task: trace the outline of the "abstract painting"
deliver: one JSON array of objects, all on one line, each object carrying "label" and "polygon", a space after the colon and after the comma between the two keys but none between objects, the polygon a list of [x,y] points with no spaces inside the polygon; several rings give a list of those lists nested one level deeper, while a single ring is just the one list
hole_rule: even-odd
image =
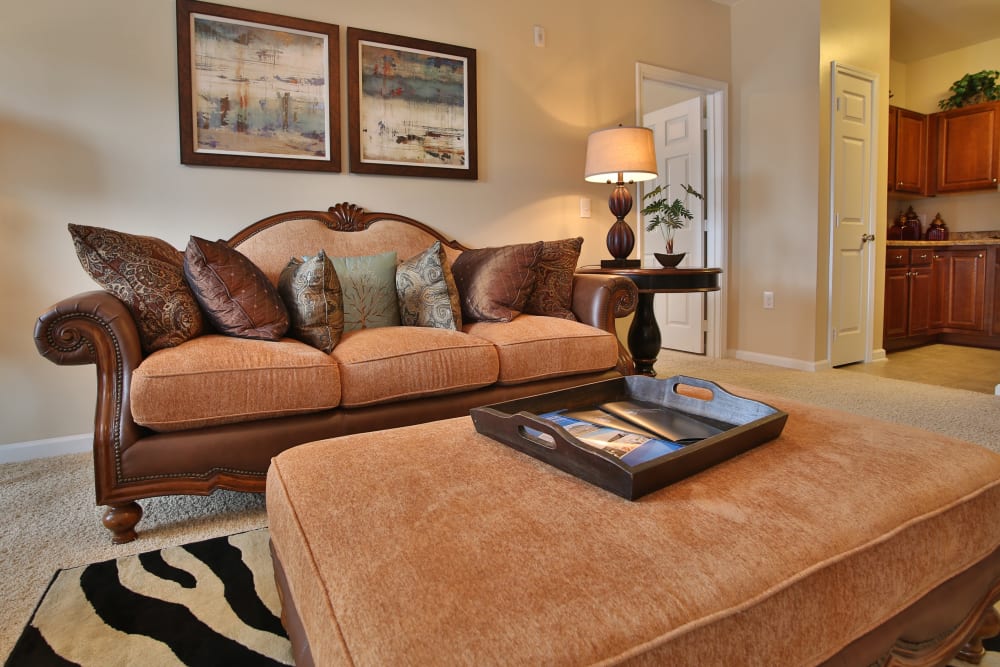
[{"label": "abstract painting", "polygon": [[340,171],[339,110],[339,26],[191,0],[177,0],[179,81],[181,118],[181,154],[183,164],[193,164],[334,171]]},{"label": "abstract painting", "polygon": [[471,179],[477,178],[476,117],[476,50],[418,39],[348,28],[347,39],[350,168],[352,172]]}]

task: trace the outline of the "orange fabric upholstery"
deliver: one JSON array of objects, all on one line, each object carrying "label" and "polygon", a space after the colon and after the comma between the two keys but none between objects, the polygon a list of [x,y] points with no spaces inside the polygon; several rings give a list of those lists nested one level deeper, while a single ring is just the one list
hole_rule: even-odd
[{"label": "orange fabric upholstery", "polygon": [[341,384],[338,368],[328,354],[296,340],[265,341],[217,335],[204,335],[178,346],[161,350],[148,356],[134,371],[131,382],[132,416],[137,423],[157,431],[172,431],[325,410],[336,407],[340,402]]},{"label": "orange fabric upholstery", "polygon": [[764,400],[791,415],[780,438],[631,503],[476,433],[468,417],[316,442],[285,451],[272,461],[267,484],[267,507],[273,544],[301,621],[316,665],[410,664],[803,665],[820,663],[886,621],[945,581],[989,556],[1000,546],[1000,457],[988,450],[938,435],[733,388],[734,393]]},{"label": "orange fabric upholstery", "polygon": [[522,315],[507,323],[478,322],[464,326],[464,332],[489,341],[496,346],[500,361],[499,384],[516,384],[546,378],[604,370],[615,366],[618,355],[618,342],[613,334],[573,321],[546,316]]},{"label": "orange fabric upholstery", "polygon": [[357,407],[419,397],[452,393],[483,387],[495,383],[499,372],[497,354],[493,345],[487,341],[452,330],[423,327],[381,327],[347,332],[332,354],[339,367],[343,390],[341,405],[345,407]]}]

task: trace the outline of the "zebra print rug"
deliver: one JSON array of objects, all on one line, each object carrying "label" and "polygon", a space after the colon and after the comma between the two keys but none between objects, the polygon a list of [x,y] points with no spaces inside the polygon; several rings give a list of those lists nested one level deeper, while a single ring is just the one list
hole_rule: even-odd
[{"label": "zebra print rug", "polygon": [[58,571],[5,664],[9,667],[60,665],[105,666],[118,665],[219,665],[264,666],[293,664],[290,645],[279,619],[280,605],[274,583],[266,528]]}]

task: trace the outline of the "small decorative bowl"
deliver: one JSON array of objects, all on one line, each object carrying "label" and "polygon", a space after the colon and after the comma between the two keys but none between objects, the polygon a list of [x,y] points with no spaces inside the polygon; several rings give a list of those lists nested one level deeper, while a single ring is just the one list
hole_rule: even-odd
[{"label": "small decorative bowl", "polygon": [[653,253],[658,262],[665,268],[674,268],[682,261],[686,254],[686,253],[671,254],[661,253]]}]

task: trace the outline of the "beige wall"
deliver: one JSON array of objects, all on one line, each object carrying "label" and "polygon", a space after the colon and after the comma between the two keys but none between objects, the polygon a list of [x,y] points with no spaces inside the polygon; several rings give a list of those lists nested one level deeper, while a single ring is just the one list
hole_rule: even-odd
[{"label": "beige wall", "polygon": [[[907,64],[893,62],[891,86],[897,95],[892,98],[892,104],[923,113],[939,112],[938,102],[950,96],[949,86],[967,73],[974,73],[987,69],[1000,69],[1000,38]],[[1000,230],[1000,192],[985,191],[955,195],[945,195],[923,199],[889,200],[888,205],[888,223],[901,211],[910,206],[929,223],[936,213],[940,213],[950,230],[959,232]]]},{"label": "beige wall", "polygon": [[[820,16],[818,0],[756,0],[736,4],[732,10],[733,82],[731,112],[732,142],[730,268],[728,310],[728,346],[734,355],[811,361],[815,358],[816,274],[819,110],[818,77]],[[762,309],[762,292],[775,291],[775,309]]]},{"label": "beige wall", "polygon": [[[883,129],[887,120],[889,0],[755,0],[738,3],[732,10],[733,70],[733,158],[731,295],[729,301],[729,349],[737,356],[805,368],[820,367],[827,359],[829,235],[827,208],[829,197],[830,62],[836,60],[874,73],[880,77],[878,125]],[[884,133],[880,130],[876,164],[880,178],[876,211],[884,211],[887,144]],[[762,309],[763,291],[774,291],[775,309]],[[875,340],[881,340],[881,315],[876,316]]]},{"label": "beige wall", "polygon": [[[455,0],[438,0],[416,11],[411,2],[328,3],[311,0],[241,0],[238,6],[477,48],[478,59],[480,179],[476,182],[180,166],[178,155],[174,0],[92,0],[76,3],[63,0],[36,0],[6,7],[0,27],[0,173],[0,281],[5,311],[0,330],[0,444],[90,432],[95,391],[93,367],[57,367],[39,357],[30,338],[35,317],[54,301],[95,286],[79,267],[66,230],[67,222],[111,227],[135,233],[157,235],[182,248],[190,234],[223,239],[259,217],[294,208],[324,208],[341,200],[413,216],[472,246],[583,234],[583,263],[593,263],[606,254],[603,240],[611,220],[604,206],[608,188],[584,183],[582,175],[586,135],[594,129],[634,121],[634,62],[641,61],[717,80],[730,80],[729,8],[703,0],[638,0],[629,15],[617,21],[606,2],[578,0],[568,12],[564,2],[519,0],[493,5]],[[593,197],[593,219],[578,218],[578,197]],[[546,27],[547,47],[532,45],[532,25]]]}]

